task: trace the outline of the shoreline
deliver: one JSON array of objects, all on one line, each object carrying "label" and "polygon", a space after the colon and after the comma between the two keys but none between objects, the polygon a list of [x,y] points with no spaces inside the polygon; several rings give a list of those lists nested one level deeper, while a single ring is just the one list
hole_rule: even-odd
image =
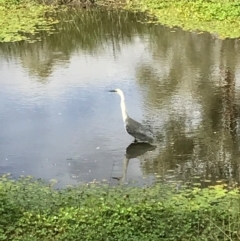
[{"label": "shoreline", "polygon": [[227,0],[214,0],[210,1],[200,0],[192,1],[178,0],[174,1],[172,0],[168,1],[160,0],[132,0],[126,5],[125,9],[132,11],[136,11],[145,12],[146,14],[155,18],[159,24],[161,24],[171,28],[174,27],[179,27],[186,31],[196,31],[199,33],[203,32],[207,32],[215,36],[220,39],[225,39],[230,38],[234,39],[240,37],[240,7],[239,3]]},{"label": "shoreline", "polygon": [[77,0],[67,1],[66,4],[60,4],[55,0],[48,0],[37,2],[33,0],[25,0],[13,1],[3,0],[0,4],[0,15],[4,16],[0,21],[0,42],[14,42],[23,40],[34,41],[34,35],[38,32],[43,30],[47,31],[51,31],[54,24],[58,23],[57,13],[71,9],[82,9],[94,7],[94,8],[117,9],[142,13],[154,20],[152,22],[163,25],[170,28],[177,27],[190,32],[199,32],[197,33],[207,32],[220,39],[226,39],[228,38],[235,39],[240,37],[240,4],[227,0],[216,0],[208,1],[200,0],[192,1],[178,0],[174,1],[156,0],[96,0]]}]

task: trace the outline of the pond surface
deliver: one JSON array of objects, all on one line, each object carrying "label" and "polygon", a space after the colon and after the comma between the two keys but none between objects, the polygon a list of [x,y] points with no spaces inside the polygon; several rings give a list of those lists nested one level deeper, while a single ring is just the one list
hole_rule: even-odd
[{"label": "pond surface", "polygon": [[[42,42],[0,44],[0,173],[10,172],[16,177],[20,175],[32,175],[37,178],[49,179],[58,179],[60,186],[105,179],[113,184],[135,180],[141,183],[150,181],[194,183],[202,186],[224,182],[233,185],[239,181],[239,168],[240,154],[239,149],[240,71],[240,45],[238,40],[219,40],[210,35],[185,32],[179,29],[172,29],[153,24],[142,24],[143,16],[124,12],[109,12],[96,10],[65,14],[62,18],[69,21],[56,26],[57,34],[50,35],[42,32]],[[107,90],[120,88],[124,91],[129,115],[136,120],[150,124],[156,136],[157,141],[155,149],[145,145],[130,145],[134,139],[125,132],[121,116],[119,96]]]}]

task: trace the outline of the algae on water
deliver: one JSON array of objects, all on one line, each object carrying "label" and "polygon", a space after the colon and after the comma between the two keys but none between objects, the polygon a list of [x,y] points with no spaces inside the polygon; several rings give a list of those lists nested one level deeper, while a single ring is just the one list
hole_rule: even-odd
[{"label": "algae on water", "polygon": [[[37,4],[36,2],[28,0],[0,0],[0,42],[11,42],[23,40],[30,40],[31,36],[36,34],[39,30],[50,30],[52,25],[58,21],[52,17],[56,10],[53,7],[44,5]],[[48,13],[49,17],[46,16]]]},{"label": "algae on water", "polygon": [[194,0],[189,1],[183,0],[171,0],[167,1],[163,0],[134,0],[132,1],[128,1],[126,8],[130,10],[136,10],[146,12],[150,15],[156,17],[158,22],[171,27],[176,26],[183,28],[185,30],[202,31],[206,31],[214,34],[220,38],[236,38],[240,37],[240,1],[220,0],[214,0],[210,1],[202,0]]}]

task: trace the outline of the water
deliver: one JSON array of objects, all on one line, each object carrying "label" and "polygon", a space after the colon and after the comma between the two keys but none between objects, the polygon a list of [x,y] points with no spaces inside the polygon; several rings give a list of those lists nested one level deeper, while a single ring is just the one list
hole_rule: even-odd
[{"label": "water", "polygon": [[[153,24],[140,24],[144,16],[123,12],[110,12],[94,10],[67,14],[62,19],[70,18],[68,22],[62,22],[57,27],[58,34],[49,35],[42,32],[43,42],[0,44],[0,173],[10,172],[16,177],[20,175],[32,175],[37,178],[49,179],[58,179],[60,186],[105,179],[113,184],[135,180],[139,183],[159,181],[188,183],[202,186],[224,182],[234,186],[239,180],[239,115],[240,93],[239,68],[240,46],[238,40],[219,40],[210,35],[185,32],[179,29],[172,29]],[[129,146],[134,139],[125,132],[121,116],[119,96],[107,90],[121,87],[125,94],[128,111],[132,118],[150,124],[158,138],[156,149],[147,146]]]}]

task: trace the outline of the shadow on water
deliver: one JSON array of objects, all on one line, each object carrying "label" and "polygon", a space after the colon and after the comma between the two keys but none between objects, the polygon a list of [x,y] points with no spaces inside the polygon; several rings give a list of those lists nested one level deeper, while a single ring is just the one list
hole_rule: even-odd
[{"label": "shadow on water", "polygon": [[147,152],[152,151],[157,147],[152,145],[151,145],[147,143],[131,143],[126,149],[126,151],[123,162],[123,173],[121,177],[111,177],[114,179],[118,180],[120,184],[122,184],[126,181],[127,171],[128,166],[130,159],[136,158],[141,156],[145,154]]}]

